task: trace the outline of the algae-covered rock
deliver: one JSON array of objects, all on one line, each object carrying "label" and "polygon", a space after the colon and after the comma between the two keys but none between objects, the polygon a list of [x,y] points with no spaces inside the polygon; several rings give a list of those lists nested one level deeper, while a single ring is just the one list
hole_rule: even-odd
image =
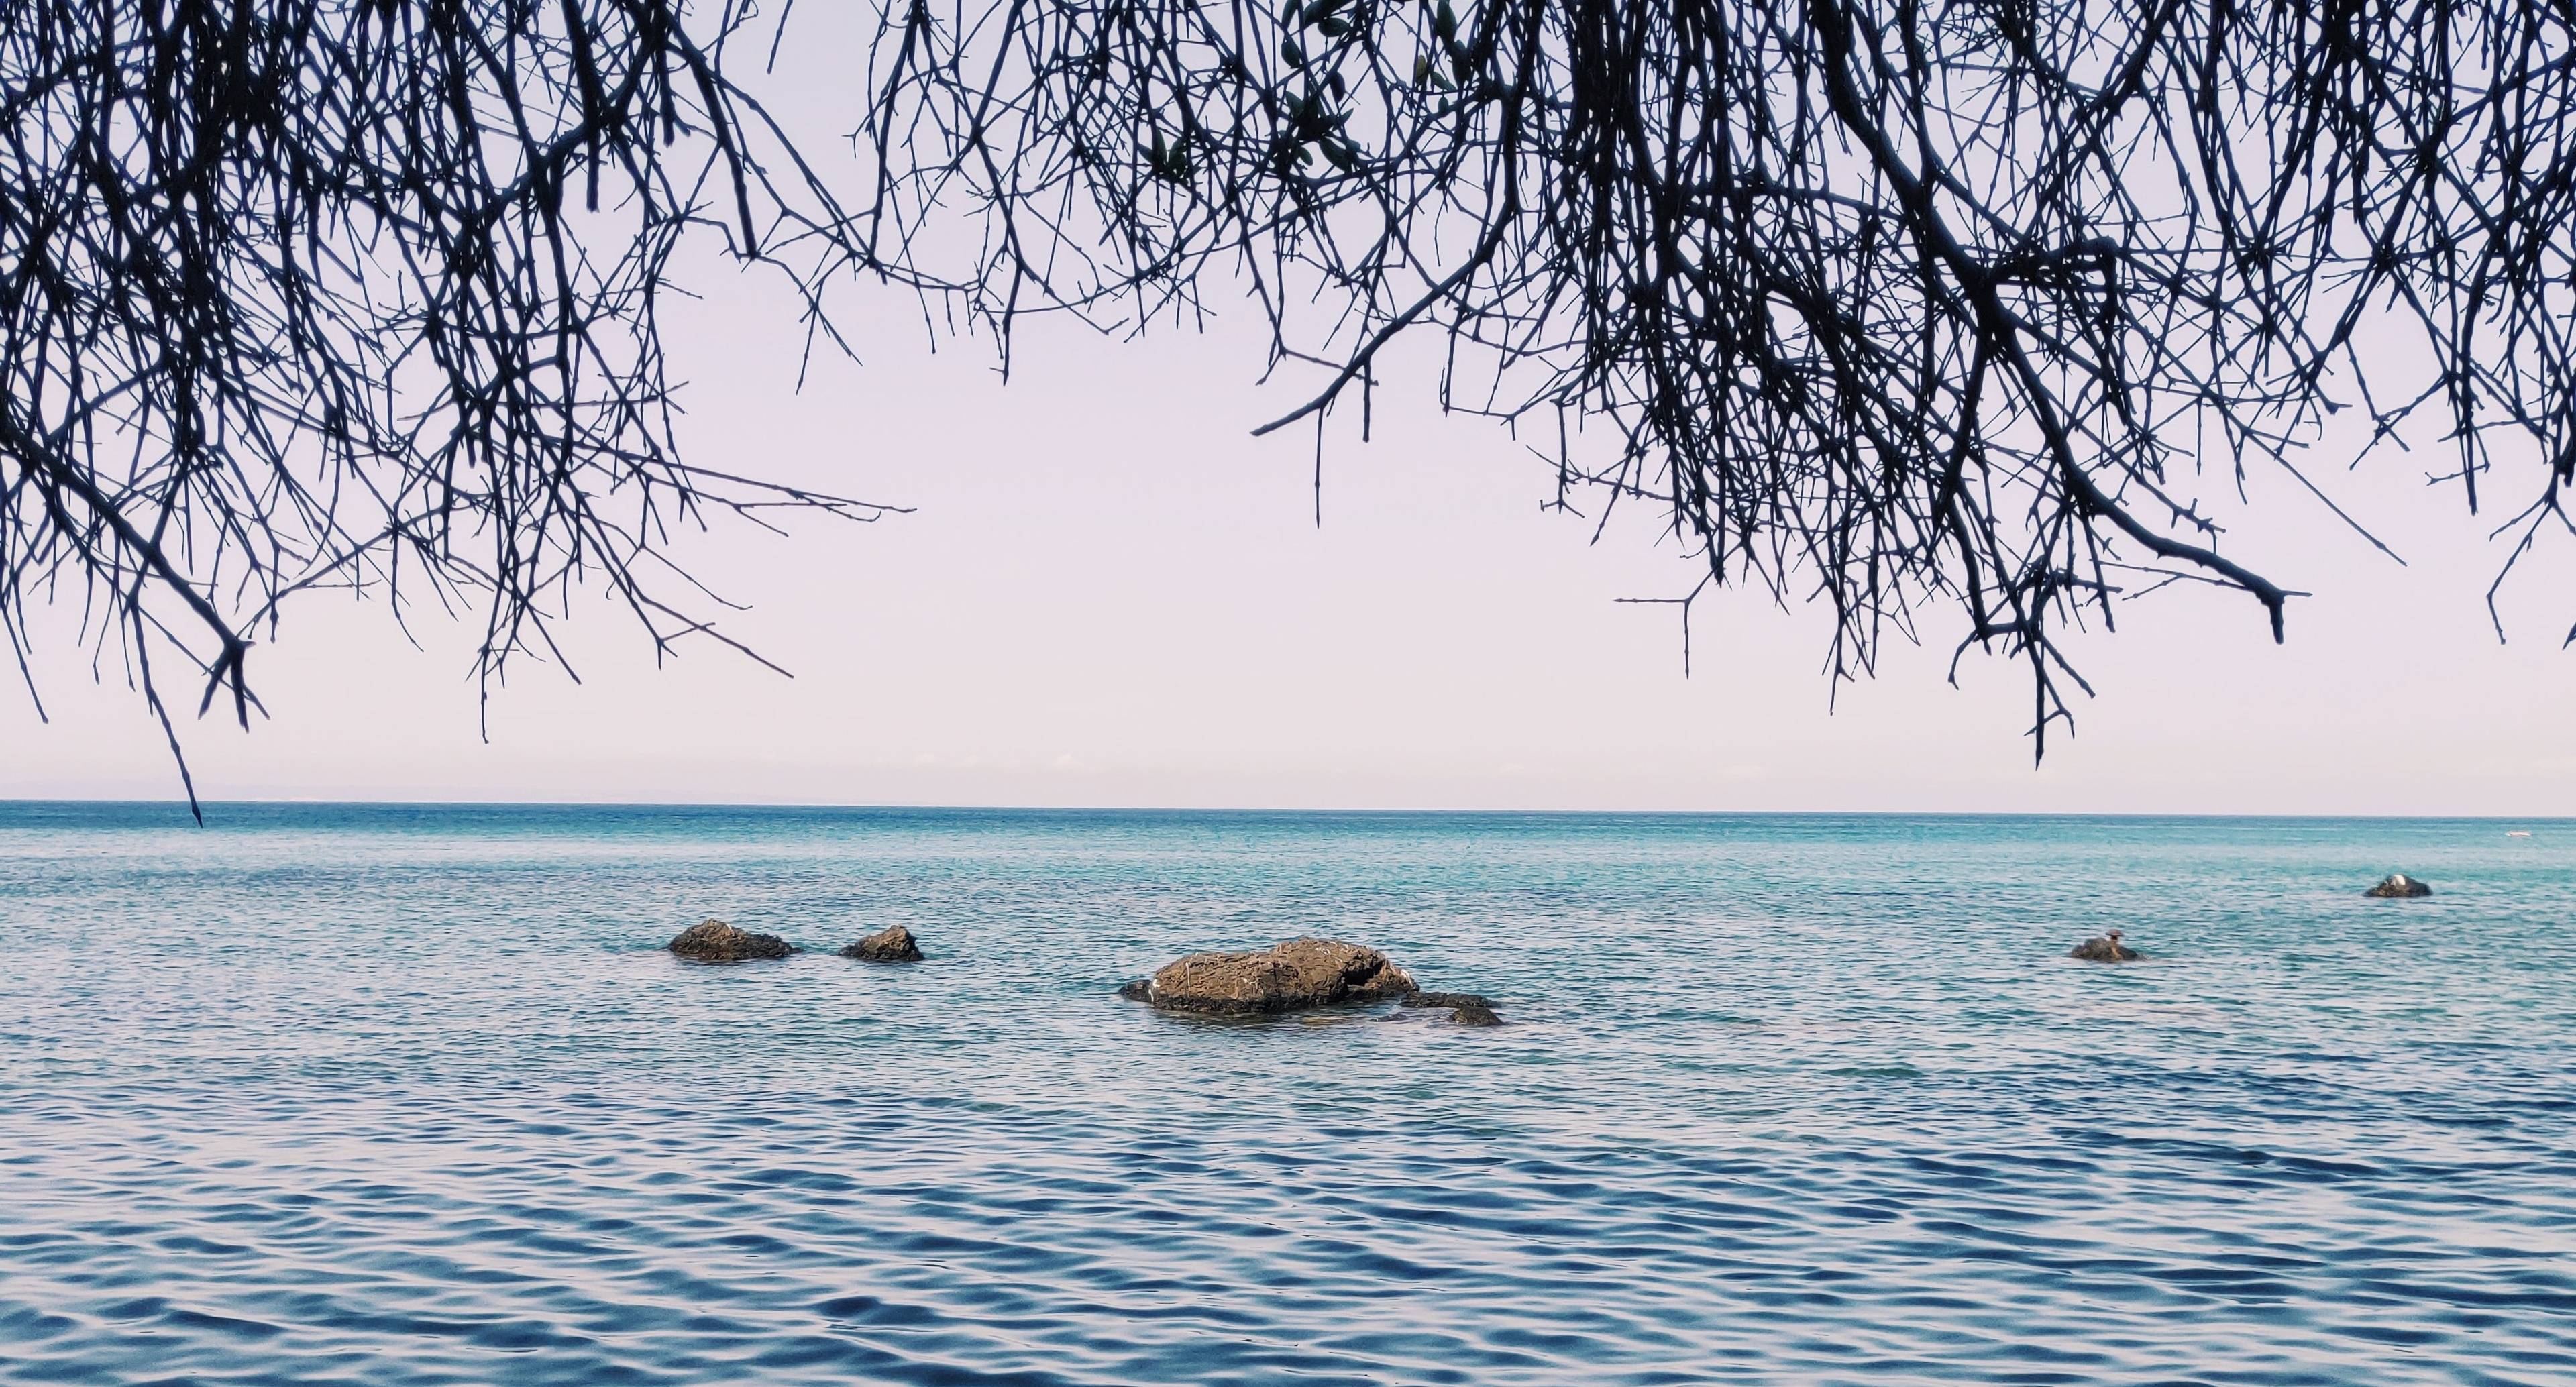
[{"label": "algae-covered rock", "polygon": [[2433,889],[2426,883],[2398,872],[2388,876],[2364,893],[2367,897],[2405,899],[2429,897]]},{"label": "algae-covered rock", "polygon": [[1478,994],[1468,993],[1430,992],[1413,992],[1402,998],[1399,1005],[1410,1008],[1456,1008],[1470,1006],[1490,1008],[1493,1004],[1490,999]]},{"label": "algae-covered rock", "polygon": [[676,956],[698,962],[725,963],[786,957],[796,951],[794,947],[777,936],[741,930],[723,921],[710,919],[689,928],[671,940],[666,948]]},{"label": "algae-covered rock", "polygon": [[858,940],[839,951],[842,957],[883,962],[901,962],[918,961],[923,958],[915,936],[905,926],[897,924]]},{"label": "algae-covered rock", "polygon": [[1417,991],[1413,978],[1378,951],[1340,941],[1304,937],[1262,952],[1215,952],[1194,954],[1167,965],[1142,983],[1121,988],[1122,995],[1134,996],[1163,1009],[1213,1013],[1273,1013],[1333,1004],[1376,1001]]}]

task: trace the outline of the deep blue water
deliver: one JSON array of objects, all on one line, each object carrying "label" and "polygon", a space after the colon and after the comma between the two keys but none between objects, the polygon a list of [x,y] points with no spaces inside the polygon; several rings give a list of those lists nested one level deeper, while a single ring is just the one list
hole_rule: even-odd
[{"label": "deep blue water", "polygon": [[[164,806],[0,806],[0,1376],[14,1382],[1222,1384],[2125,1383],[2564,1383],[2576,1380],[2575,824],[2380,820],[1336,815],[219,806],[201,831]],[[1432,987],[1492,994],[1509,1025],[1483,1031],[1389,1009],[1243,1024],[1159,1017],[1111,990],[1179,953],[1310,933],[1380,945]],[[818,949],[776,964],[689,966],[656,946],[711,914]],[[842,961],[827,950],[893,921],[916,929],[933,958],[905,968]],[[2067,946],[2112,924],[2155,957],[2123,968],[2070,962]],[[2392,869],[2432,880],[2430,901],[2365,901],[2360,889]]]}]

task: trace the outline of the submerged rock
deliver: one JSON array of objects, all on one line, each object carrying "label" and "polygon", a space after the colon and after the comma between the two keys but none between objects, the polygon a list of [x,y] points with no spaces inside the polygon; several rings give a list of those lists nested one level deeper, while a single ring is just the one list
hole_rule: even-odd
[{"label": "submerged rock", "polygon": [[1403,997],[1399,1004],[1411,1008],[1458,1008],[1471,1006],[1490,1009],[1493,1004],[1489,999],[1479,994],[1436,992],[1414,992]]},{"label": "submerged rock", "polygon": [[1416,991],[1401,998],[1399,1006],[1407,1008],[1451,1009],[1450,1022],[1471,1026],[1494,1026],[1504,1024],[1494,1010],[1491,1000],[1479,994],[1465,993]]},{"label": "submerged rock", "polygon": [[1261,952],[1194,954],[1167,965],[1147,980],[1121,987],[1121,994],[1170,1010],[1216,1013],[1272,1013],[1340,1003],[1377,1001],[1417,991],[1413,978],[1378,951],[1340,941],[1304,937]]},{"label": "submerged rock", "polygon": [[839,951],[842,957],[874,961],[893,962],[920,961],[923,957],[915,937],[905,926],[897,924],[858,940]]},{"label": "submerged rock", "polygon": [[2102,962],[2123,962],[2140,960],[2144,955],[2122,944],[2122,932],[2115,930],[2100,936],[2089,938],[2071,950],[2069,956],[2080,960]]},{"label": "submerged rock", "polygon": [[796,948],[777,936],[741,930],[723,921],[710,919],[685,930],[667,944],[668,950],[681,958],[702,962],[737,962],[749,960],[785,958],[794,952]]},{"label": "submerged rock", "polygon": [[2370,898],[2415,898],[2430,897],[2433,888],[2420,880],[2399,873],[2390,875],[2363,893]]}]

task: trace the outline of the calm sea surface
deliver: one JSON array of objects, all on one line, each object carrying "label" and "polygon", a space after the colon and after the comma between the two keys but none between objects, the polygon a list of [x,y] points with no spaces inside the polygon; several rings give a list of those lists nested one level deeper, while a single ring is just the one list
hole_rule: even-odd
[{"label": "calm sea surface", "polygon": [[[2569,1383],[2576,1376],[2576,824],[2419,821],[1222,814],[224,806],[198,831],[166,807],[0,805],[0,1377],[18,1383],[920,1383],[924,1384]],[[1306,933],[1381,945],[1431,987],[1493,995],[1509,1025],[1482,1031],[1388,1009],[1244,1024],[1162,1018],[1112,990],[1178,953]],[[706,915],[785,936],[817,952],[733,968],[680,964],[656,946]],[[917,930],[932,958],[912,967],[855,964],[828,950],[894,921]],[[2116,969],[2061,957],[2108,925],[2156,957]],[[2430,901],[2365,901],[2359,891],[2391,869],[2433,881]]]}]

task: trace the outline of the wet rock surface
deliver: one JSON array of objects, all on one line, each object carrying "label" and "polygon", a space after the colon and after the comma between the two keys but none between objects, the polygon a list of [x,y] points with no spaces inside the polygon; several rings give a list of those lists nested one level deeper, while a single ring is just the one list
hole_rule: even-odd
[{"label": "wet rock surface", "polygon": [[839,951],[841,957],[881,962],[903,962],[920,961],[923,957],[916,938],[907,927],[897,924],[858,940]]},{"label": "wet rock surface", "polygon": [[1224,1014],[1267,1014],[1336,1004],[1370,1002],[1417,992],[1413,978],[1379,951],[1341,941],[1303,937],[1261,952],[1212,952],[1191,955],[1163,967],[1149,979],[1122,987],[1121,994],[1169,1010]]},{"label": "wet rock surface", "polygon": [[783,958],[795,952],[795,947],[777,936],[741,930],[724,921],[710,919],[681,932],[665,947],[676,956],[698,962],[724,963]]},{"label": "wet rock surface", "polygon": [[2142,959],[2142,954],[2124,944],[2120,933],[2115,931],[2102,936],[2088,938],[2071,950],[2069,956],[2081,960],[2099,962],[2127,962]]},{"label": "wet rock surface", "polygon": [[1491,1000],[1477,993],[1426,992],[1409,993],[1399,1002],[1401,1006],[1412,1008],[1454,1008],[1472,1006],[1491,1008]]},{"label": "wet rock surface", "polygon": [[1497,1026],[1503,1024],[1498,1015],[1480,999],[1471,996],[1453,1011],[1450,1021],[1455,1024],[1480,1027]]},{"label": "wet rock surface", "polygon": [[2377,898],[2408,899],[2428,897],[2433,893],[2429,884],[2401,873],[2389,875],[2364,893],[2367,897]]}]

